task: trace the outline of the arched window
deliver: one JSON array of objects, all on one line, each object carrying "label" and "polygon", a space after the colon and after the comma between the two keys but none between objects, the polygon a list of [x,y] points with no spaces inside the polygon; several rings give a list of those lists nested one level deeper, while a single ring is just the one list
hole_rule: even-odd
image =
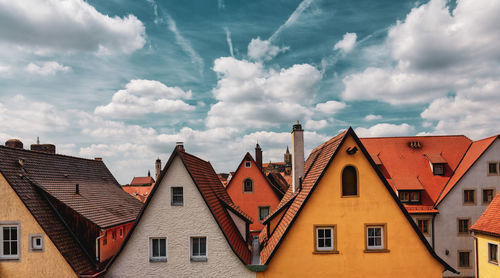
[{"label": "arched window", "polygon": [[347,166],[343,169],[342,174],[342,196],[354,196],[358,195],[357,182],[357,174],[356,169],[352,166]]},{"label": "arched window", "polygon": [[243,185],[244,186],[243,191],[246,193],[253,192],[253,181],[249,178],[248,178],[244,180]]}]

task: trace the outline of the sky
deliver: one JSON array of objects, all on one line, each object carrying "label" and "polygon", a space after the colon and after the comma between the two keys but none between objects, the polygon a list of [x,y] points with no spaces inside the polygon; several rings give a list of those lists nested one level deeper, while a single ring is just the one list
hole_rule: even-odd
[{"label": "sky", "polygon": [[253,154],[256,142],[261,145],[265,162],[282,160],[286,147],[290,146],[292,125],[299,119],[305,131],[306,157],[313,148],[351,125],[360,137],[447,134],[463,134],[475,140],[500,133],[500,16],[500,0],[415,1],[257,0],[252,1],[206,0],[167,1],[159,0],[64,0],[0,0],[0,143],[12,138],[22,139],[26,149],[40,137],[40,143],[55,143],[58,153],[88,158],[101,157],[120,183],[126,184],[135,176],[145,176],[150,169],[154,175],[154,161],[159,157],[165,164],[177,141],[183,141],[186,151],[211,162],[217,172],[227,172],[235,169],[247,151]]}]

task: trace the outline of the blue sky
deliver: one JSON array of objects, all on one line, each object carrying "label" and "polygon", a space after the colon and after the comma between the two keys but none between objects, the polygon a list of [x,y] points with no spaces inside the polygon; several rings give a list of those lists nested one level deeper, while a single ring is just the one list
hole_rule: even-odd
[{"label": "blue sky", "polygon": [[92,158],[101,156],[120,183],[128,183],[133,176],[141,176],[154,169],[154,161],[158,156],[165,162],[177,141],[184,141],[188,151],[212,162],[217,171],[230,171],[236,167],[246,151],[252,151],[257,140],[263,149],[265,161],[280,160],[290,140],[291,125],[299,119],[305,128],[306,152],[351,125],[360,136],[388,136],[442,134],[464,134],[476,140],[499,132],[500,77],[500,2],[494,0],[366,1],[303,0],[263,1],[194,0],[178,1],[143,0],[81,1],[32,0],[16,1],[0,0],[0,141],[19,137],[28,147],[39,136],[42,143],[55,143],[59,153]]}]

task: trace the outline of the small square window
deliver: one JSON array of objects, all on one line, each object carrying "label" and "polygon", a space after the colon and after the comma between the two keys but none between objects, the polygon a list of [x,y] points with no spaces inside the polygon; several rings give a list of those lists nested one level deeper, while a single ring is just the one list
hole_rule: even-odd
[{"label": "small square window", "polygon": [[444,164],[433,164],[433,173],[434,175],[438,175],[443,176],[444,174]]},{"label": "small square window", "polygon": [[427,219],[418,219],[417,223],[420,230],[424,235],[429,235],[429,220]]},{"label": "small square window", "polygon": [[486,204],[490,203],[493,199],[494,195],[494,190],[492,189],[484,189],[483,192],[483,203]]},{"label": "small square window", "polygon": [[263,220],[264,219],[268,216],[270,211],[270,207],[268,206],[264,207],[259,207],[259,220]]},{"label": "small square window", "polygon": [[191,261],[207,261],[207,242],[206,237],[191,237]]},{"label": "small square window", "polygon": [[475,190],[464,190],[463,199],[463,203],[466,204],[475,204]]},{"label": "small square window", "polygon": [[410,192],[410,201],[415,203],[416,202],[420,202],[420,192],[416,191],[412,191],[414,192]]},{"label": "small square window", "polygon": [[488,261],[491,263],[498,264],[498,245],[493,243],[488,243]]},{"label": "small square window", "polygon": [[410,193],[407,191],[400,191],[399,193],[399,197],[401,202],[408,202],[410,197]]},{"label": "small square window", "polygon": [[366,249],[369,250],[377,250],[384,249],[384,226],[366,226],[366,245],[367,243]]},{"label": "small square window", "polygon": [[334,227],[316,227],[316,251],[332,251],[335,249],[334,242]]},{"label": "small square window", "polygon": [[20,242],[19,233],[19,225],[15,224],[0,224],[0,259],[19,259]]},{"label": "small square window", "polygon": [[172,194],[171,205],[174,206],[183,206],[183,187],[172,187]]},{"label": "small square window", "polygon": [[43,251],[44,247],[44,239],[42,234],[31,234],[29,236],[30,242],[29,242],[30,244],[29,249],[30,247],[30,251]]},{"label": "small square window", "polygon": [[458,222],[458,233],[460,234],[464,234],[468,235],[469,233],[469,219],[459,219]]},{"label": "small square window", "polygon": [[458,252],[459,258],[459,267],[468,268],[470,267],[470,251],[460,251]]},{"label": "small square window", "polygon": [[245,168],[250,168],[251,166],[251,162],[250,161],[246,161],[245,164]]},{"label": "small square window", "polygon": [[488,163],[488,172],[490,175],[494,175],[498,174],[497,163],[495,162],[492,162]]},{"label": "small square window", "polygon": [[167,238],[165,237],[153,237],[155,238],[150,238],[150,262],[163,262],[167,261]]}]

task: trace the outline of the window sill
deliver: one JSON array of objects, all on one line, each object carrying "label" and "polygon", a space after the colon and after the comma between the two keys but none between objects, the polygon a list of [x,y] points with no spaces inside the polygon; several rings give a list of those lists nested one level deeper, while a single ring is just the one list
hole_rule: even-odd
[{"label": "window sill", "polygon": [[498,264],[499,266],[498,261],[488,261],[488,263],[495,265],[497,265],[498,267]]},{"label": "window sill", "polygon": [[171,206],[183,206],[183,203],[171,203]]},{"label": "window sill", "polygon": [[470,237],[471,236],[469,232],[465,233],[458,233],[457,236],[462,237]]},{"label": "window sill", "polygon": [[167,262],[167,258],[150,258],[149,261],[150,262],[154,263],[159,262]]},{"label": "window sill", "polygon": [[365,248],[364,253],[388,253],[391,251],[388,249],[366,249]]},{"label": "window sill", "polygon": [[341,198],[354,198],[359,197],[359,193],[358,195],[341,195]]},{"label": "window sill", "polygon": [[341,253],[337,250],[332,250],[328,251],[313,251],[312,254],[322,255],[329,254],[337,254]]},{"label": "window sill", "polygon": [[208,261],[207,257],[191,257],[190,260],[192,262],[206,262]]},{"label": "window sill", "polygon": [[20,257],[12,258],[0,257],[0,261],[20,261]]}]

